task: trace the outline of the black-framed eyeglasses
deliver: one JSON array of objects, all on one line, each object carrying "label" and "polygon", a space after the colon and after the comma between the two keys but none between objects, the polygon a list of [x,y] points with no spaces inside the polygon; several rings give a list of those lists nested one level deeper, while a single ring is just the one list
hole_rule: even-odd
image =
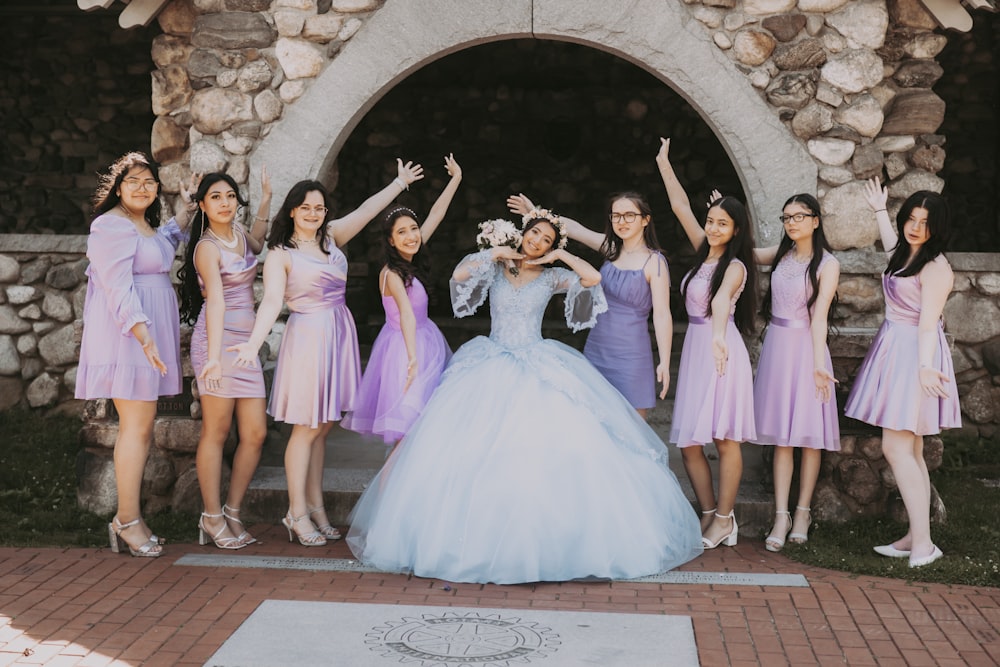
[{"label": "black-framed eyeglasses", "polygon": [[610,223],[616,224],[623,221],[630,224],[643,217],[642,213],[634,212],[630,212],[620,213],[614,212],[609,215]]},{"label": "black-framed eyeglasses", "polygon": [[791,215],[780,215],[779,219],[782,224],[788,224],[793,221],[796,223],[800,223],[807,218],[817,217],[815,214],[799,212]]}]

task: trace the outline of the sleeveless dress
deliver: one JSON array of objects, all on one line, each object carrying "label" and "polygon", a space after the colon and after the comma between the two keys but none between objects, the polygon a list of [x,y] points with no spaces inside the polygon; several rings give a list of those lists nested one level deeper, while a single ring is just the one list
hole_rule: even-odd
[{"label": "sleeveless dress", "polygon": [[[945,398],[925,396],[919,382],[919,355],[918,330],[921,301],[920,275],[901,277],[883,274],[882,281],[886,304],[885,320],[878,331],[861,365],[846,404],[844,415],[873,425],[894,430],[909,431],[917,435],[935,435],[943,429],[961,427],[961,414],[952,357],[940,322],[938,326],[937,341],[932,366],[950,379],[944,386],[949,395]],[[942,255],[932,261],[947,261]]]},{"label": "sleeveless dress", "polygon": [[416,321],[417,376],[404,393],[408,369],[408,357],[400,324],[400,313],[395,299],[391,296],[382,296],[382,303],[386,316],[386,322],[376,338],[361,383],[353,412],[344,419],[341,426],[360,433],[381,435],[386,444],[394,443],[403,437],[423,409],[440,380],[440,376],[451,356],[451,351],[443,335],[427,314],[428,300],[427,291],[416,277],[406,289]]},{"label": "sleeveless dress", "polygon": [[287,248],[291,264],[286,283],[284,299],[290,312],[282,339],[275,371],[268,411],[277,421],[316,428],[321,424],[340,420],[344,412],[352,409],[360,380],[360,357],[354,320],[346,305],[346,281],[348,262],[342,251],[329,241],[327,259],[317,259],[294,248]]},{"label": "sleeveless dress", "polygon": [[[621,270],[611,262],[606,262],[601,266],[602,284],[608,303],[608,310],[598,317],[597,323],[589,334],[584,349],[584,355],[619,392],[637,409],[648,409],[656,406],[656,389],[655,370],[647,320],[652,310],[652,293],[644,273],[644,268],[636,270]],[[660,253],[651,253],[647,260],[658,261],[658,271],[665,269],[659,265]]]},{"label": "sleeveless dress", "polygon": [[[140,234],[132,221],[106,212],[91,223],[87,254],[90,264],[87,270],[88,282],[83,318],[84,324],[75,393],[77,399],[115,398],[130,400],[156,401],[159,396],[178,395],[182,389],[178,303],[175,290],[169,275],[179,243],[187,237],[173,219],[157,228],[155,234],[148,237]],[[149,363],[139,342],[129,330],[140,321],[146,323],[168,373],[164,377]]]},{"label": "sleeveless dress", "polygon": [[[206,317],[207,303],[203,305],[191,335],[191,360],[200,394],[229,398],[261,398],[266,396],[262,370],[258,365],[252,368],[234,365],[236,353],[227,351],[228,347],[248,341],[253,328],[255,316],[253,286],[257,273],[257,258],[246,242],[246,235],[240,226],[234,225],[234,232],[243,235],[244,254],[240,255],[223,248],[221,244],[209,236],[203,236],[198,243],[212,243],[218,248],[221,259],[220,269],[225,307],[221,346],[222,380],[219,389],[211,391],[199,377],[208,359],[208,347]],[[200,288],[204,291],[204,282],[199,274],[198,279]]]},{"label": "sleeveless dress", "polygon": [[[840,437],[837,404],[833,391],[829,401],[822,403],[815,393],[813,345],[807,303],[812,290],[808,277],[809,260],[799,263],[790,251],[781,260],[771,276],[772,300],[772,315],[763,343],[754,386],[754,404],[757,433],[756,444],[785,446],[796,446],[833,451],[840,451]],[[828,262],[837,260],[825,250],[817,270],[821,270]],[[825,368],[832,376],[833,370],[829,350],[825,348]]]},{"label": "sleeveless dress", "polygon": [[475,338],[456,351],[432,399],[353,509],[347,543],[358,559],[379,569],[453,581],[509,583],[568,580],[581,577],[634,578],[673,568],[701,554],[699,522],[668,466],[665,445],[620,394],[575,349],[540,336],[544,309],[554,293],[566,292],[565,318],[572,329],[588,328],[606,307],[601,287],[582,288],[575,273],[559,268],[546,268],[537,279],[518,288],[508,281],[500,264],[490,261],[488,251],[467,257],[474,271],[467,281],[451,283],[455,316],[471,315],[489,295],[492,324],[491,336]]},{"label": "sleeveless dress", "polygon": [[[739,442],[756,439],[756,431],[753,404],[753,377],[748,353],[744,342],[732,318],[737,302],[745,286],[747,276],[733,297],[726,332],[728,359],[724,375],[720,377],[716,370],[712,347],[713,332],[711,316],[706,316],[711,299],[710,284],[716,264],[701,264],[696,273],[685,276],[686,290],[685,305],[689,322],[683,345],[678,374],[670,439],[680,447],[703,445],[718,439],[727,439]],[[739,260],[731,260],[745,267]]]}]

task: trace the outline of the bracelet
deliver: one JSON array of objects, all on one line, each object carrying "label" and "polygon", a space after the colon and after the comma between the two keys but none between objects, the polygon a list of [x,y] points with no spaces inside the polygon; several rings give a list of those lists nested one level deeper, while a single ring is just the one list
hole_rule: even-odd
[{"label": "bracelet", "polygon": [[393,183],[394,183],[399,186],[404,190],[408,190],[410,186],[401,179],[402,178],[396,177],[393,179]]},{"label": "bracelet", "polygon": [[268,218],[265,216],[263,216],[258,215],[254,217],[254,222],[260,221],[267,222]]}]

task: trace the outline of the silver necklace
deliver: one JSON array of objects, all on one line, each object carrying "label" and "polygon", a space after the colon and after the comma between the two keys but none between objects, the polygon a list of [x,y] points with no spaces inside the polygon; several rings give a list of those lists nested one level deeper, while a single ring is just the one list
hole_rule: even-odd
[{"label": "silver necklace", "polygon": [[217,234],[209,227],[207,231],[217,240],[225,247],[230,249],[234,249],[238,246],[239,239],[234,230],[233,231],[233,238],[231,241],[227,241]]},{"label": "silver necklace", "polygon": [[292,239],[297,245],[318,245],[318,241],[315,238],[311,239],[303,239],[293,236]]}]

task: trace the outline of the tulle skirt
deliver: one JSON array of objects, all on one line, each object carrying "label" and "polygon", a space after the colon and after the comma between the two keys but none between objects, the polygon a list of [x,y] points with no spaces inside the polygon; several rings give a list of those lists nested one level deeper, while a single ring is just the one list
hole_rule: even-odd
[{"label": "tulle skirt", "polygon": [[699,521],[668,466],[665,446],[625,399],[575,350],[551,340],[509,350],[482,336],[463,346],[454,356],[430,402],[353,510],[347,543],[359,560],[381,569],[452,581],[508,583],[567,580],[585,577],[632,578],[665,571],[698,556],[701,551]]}]

